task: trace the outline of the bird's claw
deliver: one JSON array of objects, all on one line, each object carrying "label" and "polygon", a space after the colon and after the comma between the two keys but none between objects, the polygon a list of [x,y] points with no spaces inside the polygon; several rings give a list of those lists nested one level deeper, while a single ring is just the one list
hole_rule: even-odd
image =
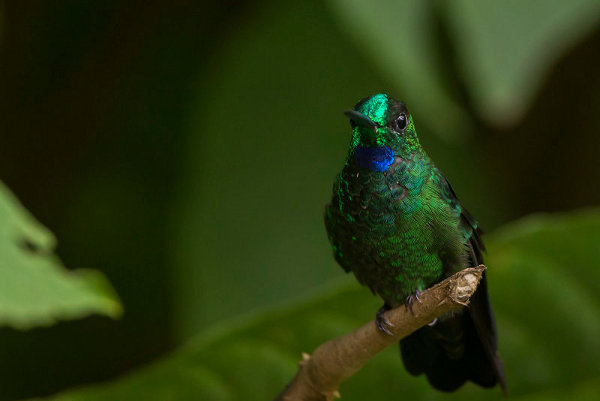
[{"label": "bird's claw", "polygon": [[395,326],[385,317],[385,312],[391,309],[386,305],[384,305],[377,311],[376,316],[375,323],[378,330],[390,336],[393,336],[393,333],[389,330]]},{"label": "bird's claw", "polygon": [[411,310],[410,311],[414,316],[414,312],[412,306],[415,300],[420,304],[422,304],[422,302],[420,298],[421,292],[422,291],[416,290],[415,293],[408,296],[405,301],[405,306],[407,310]]}]

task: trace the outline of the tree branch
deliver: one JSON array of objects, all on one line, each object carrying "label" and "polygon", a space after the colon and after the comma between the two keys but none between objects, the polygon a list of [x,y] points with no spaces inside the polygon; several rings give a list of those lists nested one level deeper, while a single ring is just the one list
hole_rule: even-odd
[{"label": "tree branch", "polygon": [[412,305],[412,313],[403,305],[385,313],[386,317],[393,326],[390,330],[393,336],[382,333],[372,321],[353,331],[323,344],[316,349],[312,356],[304,353],[296,376],[274,401],[331,401],[335,396],[339,396],[337,390],[340,384],[363,367],[370,358],[385,348],[396,343],[439,316],[468,305],[469,299],[473,295],[486,268],[483,264],[477,267],[465,269],[424,291],[420,296],[421,302],[415,301]]}]

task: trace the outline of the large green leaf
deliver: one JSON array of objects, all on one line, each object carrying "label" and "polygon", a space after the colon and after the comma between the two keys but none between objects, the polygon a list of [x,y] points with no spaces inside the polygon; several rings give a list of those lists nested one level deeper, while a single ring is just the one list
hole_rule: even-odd
[{"label": "large green leaf", "polygon": [[438,53],[440,36],[436,36],[435,6],[440,15],[444,17],[452,35],[452,47],[456,52],[458,69],[480,112],[492,122],[506,124],[516,121],[523,115],[552,66],[570,47],[593,29],[600,19],[600,3],[596,0],[506,0],[502,1],[486,0],[463,0],[440,2],[412,0],[330,0],[333,9],[345,29],[382,72],[419,111],[437,117],[429,122],[439,135],[457,134],[468,126],[462,108],[458,107],[443,79],[444,71],[453,60],[446,60]]},{"label": "large green leaf", "polygon": [[[489,248],[488,267],[491,296],[498,322],[501,353],[505,363],[510,394],[522,400],[562,399],[566,394],[571,399],[584,400],[597,391],[600,372],[600,272],[597,267],[600,261],[600,210],[592,210],[573,214],[533,216],[514,223],[487,237]],[[87,400],[264,400],[273,398],[294,374],[301,352],[314,350],[320,343],[353,329],[372,318],[380,302],[348,276],[293,306],[282,306],[277,310],[222,325],[200,335],[169,357],[113,383],[67,392],[52,398],[58,401]],[[379,354],[362,370],[343,384],[340,390],[344,400],[388,399],[392,397],[419,400],[431,399],[439,394],[432,390],[423,377],[413,378],[403,370],[396,346]],[[469,384],[446,399],[476,400],[499,399],[500,390],[485,390]]]},{"label": "large green leaf", "polygon": [[[426,122],[436,134],[448,139],[464,134],[467,130],[469,122],[465,112],[454,99],[444,79],[444,64],[440,62],[434,29],[435,23],[431,2],[419,0],[330,0],[331,9],[340,22],[342,27],[374,65],[378,67],[384,77],[395,86],[399,96],[407,102],[418,120]],[[436,116],[427,120],[422,116]]]},{"label": "large green leaf", "polygon": [[463,77],[482,114],[497,123],[502,124],[516,121],[525,111],[553,65],[571,46],[594,28],[600,19],[600,2],[596,0],[523,0],[484,1],[459,0],[439,3],[445,6],[447,20],[456,40],[457,55],[461,61]]},{"label": "large green leaf", "polygon": [[54,235],[34,219],[21,205],[5,186],[0,181],[0,325],[7,325],[21,329],[42,325],[49,325],[60,319],[75,319],[95,312],[117,318],[121,313],[121,307],[115,292],[102,274],[90,269],[66,270],[54,254],[55,240]]}]

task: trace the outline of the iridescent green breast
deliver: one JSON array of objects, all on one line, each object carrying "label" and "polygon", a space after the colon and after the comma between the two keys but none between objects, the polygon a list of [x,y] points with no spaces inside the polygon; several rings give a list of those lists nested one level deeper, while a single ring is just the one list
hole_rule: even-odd
[{"label": "iridescent green breast", "polygon": [[360,282],[368,286],[391,306],[402,303],[406,297],[440,280],[447,270],[454,270],[448,266],[441,253],[464,253],[464,242],[458,229],[458,216],[441,195],[437,180],[437,171],[425,153],[413,155],[411,161],[397,157],[388,171],[383,173],[370,171],[350,160],[336,180],[331,204],[327,206],[325,219],[330,240],[333,246],[336,259],[346,271],[352,271]]}]

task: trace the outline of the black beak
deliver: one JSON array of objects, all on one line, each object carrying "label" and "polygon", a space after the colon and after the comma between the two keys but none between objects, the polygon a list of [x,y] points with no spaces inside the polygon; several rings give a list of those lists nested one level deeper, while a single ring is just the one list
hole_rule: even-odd
[{"label": "black beak", "polygon": [[348,117],[357,125],[367,127],[372,127],[377,130],[378,124],[365,115],[361,113],[354,110],[347,110],[343,113]]}]

